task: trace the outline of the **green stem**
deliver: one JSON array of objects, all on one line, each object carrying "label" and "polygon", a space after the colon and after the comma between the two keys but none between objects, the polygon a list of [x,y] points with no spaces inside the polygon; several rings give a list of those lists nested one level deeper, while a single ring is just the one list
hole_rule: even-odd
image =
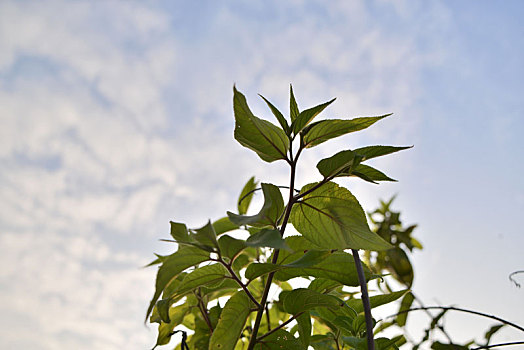
[{"label": "green stem", "polygon": [[373,335],[373,319],[372,319],[370,303],[367,287],[367,284],[362,265],[359,257],[358,250],[352,248],[352,253],[357,271],[360,285],[361,289],[362,299],[364,310],[366,325],[366,330],[368,350],[375,350]]}]

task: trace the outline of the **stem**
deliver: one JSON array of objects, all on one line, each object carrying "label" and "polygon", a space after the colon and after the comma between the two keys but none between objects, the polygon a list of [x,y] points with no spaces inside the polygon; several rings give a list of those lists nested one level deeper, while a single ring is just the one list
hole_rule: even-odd
[{"label": "stem", "polygon": [[524,332],[524,328],[516,324],[498,317],[496,316],[483,313],[477,311],[460,308],[455,307],[451,306],[446,307],[440,306],[428,306],[430,307],[425,307],[413,308],[399,312],[399,313],[385,317],[388,318],[395,317],[400,314],[407,313],[412,311],[429,310],[436,310],[434,309],[443,310],[451,310],[463,312],[473,314],[484,317],[496,320],[502,323],[510,326]]},{"label": "stem", "polygon": [[[441,324],[437,324],[436,326],[443,334],[448,340],[451,343],[453,343],[453,341],[449,335],[445,330],[443,325]],[[421,300],[412,292],[411,293],[415,301],[422,307],[426,307],[425,306]],[[426,314],[432,319],[435,317],[427,310],[425,310]]]},{"label": "stem", "polygon": [[230,265],[225,262],[222,258],[217,259],[222,265],[226,267],[226,268],[230,274],[232,279],[236,281],[246,293],[250,299],[254,302],[258,309],[259,307],[260,309],[260,305],[258,302],[254,297],[247,287],[239,278],[232,269]]},{"label": "stem", "polygon": [[267,323],[268,331],[271,331],[270,317],[269,310],[267,302],[265,308],[266,315],[266,319]]},{"label": "stem", "polygon": [[498,344],[486,345],[475,348],[470,349],[472,350],[476,350],[494,348],[492,347],[507,346],[516,345],[520,345],[524,344],[524,341],[518,341],[516,342],[500,343]]},{"label": "stem", "polygon": [[213,333],[213,330],[212,325],[208,316],[206,307],[205,306],[203,303],[202,297],[200,293],[200,289],[199,289],[197,294],[196,295],[198,299],[198,307],[211,333]]},{"label": "stem", "polygon": [[[253,350],[257,340],[257,336],[267,300],[275,272],[271,272],[268,276],[258,310],[249,344],[247,350]],[[295,159],[293,159],[292,150],[290,144],[290,154],[289,163],[291,168],[290,175],[289,197],[280,231],[281,236],[283,236],[288,222],[292,207],[295,201],[293,194],[295,179],[296,166],[299,155],[302,149],[301,146]],[[271,263],[276,264],[278,259],[279,250],[275,249]]]},{"label": "stem", "polygon": [[281,329],[287,325],[294,320],[304,312],[301,312],[296,315],[294,315],[284,322],[272,330],[269,331],[263,335],[256,339],[257,342],[266,337]]},{"label": "stem", "polygon": [[368,350],[375,350],[373,335],[373,321],[372,317],[371,312],[370,302],[367,288],[367,284],[362,265],[358,254],[358,250],[352,248],[352,253],[357,271],[362,295],[362,301],[364,310],[366,325],[366,331]]}]

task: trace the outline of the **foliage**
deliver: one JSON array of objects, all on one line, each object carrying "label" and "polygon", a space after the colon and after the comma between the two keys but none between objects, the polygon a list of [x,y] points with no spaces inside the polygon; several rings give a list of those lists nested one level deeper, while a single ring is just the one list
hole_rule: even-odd
[{"label": "foliage", "polygon": [[[177,243],[178,249],[170,255],[158,257],[152,264],[159,264],[155,292],[147,311],[150,322],[160,324],[157,345],[167,344],[177,327],[183,326],[192,331],[180,347],[195,349],[305,349],[311,346],[315,349],[366,349],[366,324],[362,302],[348,286],[365,286],[367,280],[378,278],[364,265],[360,280],[355,257],[348,250],[384,251],[393,246],[369,228],[365,213],[354,195],[346,188],[334,182],[334,178],[345,177],[359,178],[368,182],[394,181],[382,172],[364,163],[370,159],[399,151],[410,147],[372,146],[344,150],[318,162],[317,167],[322,179],[295,191],[296,166],[302,152],[337,137],[364,129],[388,116],[312,121],[334,100],[300,111],[291,88],[289,120],[267,99],[263,98],[278,121],[277,125],[253,115],[243,94],[234,88],[233,104],[235,119],[234,137],[242,145],[254,151],[264,162],[285,161],[290,167],[289,195],[285,203],[280,187],[269,183],[258,185],[254,178],[249,179],[240,193],[237,213],[227,212],[227,216],[196,229],[189,229],[183,223],[171,222],[171,241]],[[375,307],[402,297],[405,290],[371,297],[370,306]],[[396,349],[402,338],[379,338],[374,341],[377,349]],[[264,198],[262,207],[255,214],[247,214],[253,194],[260,190]],[[302,279],[304,288],[292,289],[288,281],[297,277]],[[286,235],[291,223],[300,235]],[[278,293],[275,300],[269,300],[270,287]]]}]

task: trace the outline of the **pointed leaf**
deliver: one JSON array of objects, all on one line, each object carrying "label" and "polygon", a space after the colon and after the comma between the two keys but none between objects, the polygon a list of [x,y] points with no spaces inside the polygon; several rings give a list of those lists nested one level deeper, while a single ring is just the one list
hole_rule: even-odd
[{"label": "pointed leaf", "polygon": [[240,215],[244,215],[247,211],[251,202],[253,195],[257,185],[257,182],[255,181],[255,177],[251,177],[245,185],[242,190],[238,200],[238,211]]},{"label": "pointed leaf", "polygon": [[490,341],[491,341],[491,337],[503,327],[506,325],[504,324],[498,324],[493,326],[485,333],[484,338],[485,336],[485,345],[489,345]]},{"label": "pointed leaf", "polygon": [[187,227],[185,224],[176,222],[170,221],[171,230],[170,233],[173,238],[177,241],[185,242],[189,241],[189,235]]},{"label": "pointed leaf", "polygon": [[174,307],[169,310],[169,315],[170,323],[161,323],[158,328],[158,334],[157,339],[156,346],[164,345],[168,344],[171,339],[172,333],[174,327],[182,323],[183,320],[189,309],[186,304]]},{"label": "pointed leaf", "polygon": [[[370,302],[371,308],[373,308],[389,303],[398,299],[407,293],[408,289],[399,291],[387,294],[381,294],[374,296],[370,296]],[[358,313],[362,312],[364,311],[362,301],[359,299],[351,299],[346,301],[347,305]]]},{"label": "pointed leaf", "polygon": [[197,248],[184,246],[180,246],[178,251],[165,258],[162,264],[159,268],[156,279],[156,289],[147,311],[146,318],[149,316],[156,302],[164,289],[168,284],[172,280],[185,269],[198,264],[209,259],[209,254]]},{"label": "pointed leaf", "polygon": [[378,145],[374,146],[368,146],[360,148],[355,149],[354,152],[364,157],[362,161],[365,161],[374,158],[386,155],[414,147],[412,146],[389,146]]},{"label": "pointed leaf", "polygon": [[[369,229],[364,211],[357,200],[350,191],[332,182],[328,182],[305,196],[292,208],[290,219],[294,226],[304,237],[320,247],[328,249],[348,249],[383,250],[391,248],[391,245]],[[316,183],[305,185],[301,190],[301,194],[314,187]]]},{"label": "pointed leaf", "polygon": [[325,178],[336,175],[337,173],[341,173],[344,169],[349,172],[359,164],[362,158],[354,152],[349,150],[339,152],[332,156],[328,158],[323,159],[317,164],[317,168],[324,177]]},{"label": "pointed leaf", "polygon": [[261,159],[267,162],[271,162],[281,159],[286,159],[289,146],[289,140],[285,133],[279,128],[273,124],[265,120],[255,117],[249,108],[244,95],[234,88],[234,104],[235,124],[234,137],[243,146],[249,148],[257,153]]},{"label": "pointed leaf", "polygon": [[277,222],[281,215],[284,209],[284,204],[281,192],[276,185],[263,183],[262,188],[264,196],[264,205],[258,214],[252,216],[238,215],[227,211],[227,213],[230,219],[234,224],[241,225],[250,225],[259,227],[270,226],[277,227]]},{"label": "pointed leaf", "polygon": [[302,111],[292,123],[292,128],[295,135],[299,134],[304,128],[307,125],[319,114],[328,106],[333,102],[334,102],[336,98],[306,110]]},{"label": "pointed leaf", "polygon": [[218,248],[217,237],[216,233],[213,226],[209,220],[206,225],[201,228],[195,230],[195,232],[193,236],[196,241],[206,246],[208,246]]},{"label": "pointed leaf", "polygon": [[407,321],[408,313],[406,310],[409,310],[414,300],[414,295],[410,292],[408,292],[403,298],[400,306],[398,315],[396,319],[397,324],[401,327],[405,326]]},{"label": "pointed leaf", "polygon": [[269,101],[263,96],[259,94],[259,95],[266,103],[269,107],[281,126],[285,133],[288,135],[290,134],[289,129],[290,131],[290,128],[285,118],[279,110]]},{"label": "pointed leaf", "polygon": [[237,257],[239,253],[247,247],[246,242],[243,240],[234,238],[228,235],[224,235],[219,238],[218,243],[221,255],[233,260]]},{"label": "pointed leaf", "polygon": [[362,130],[370,126],[376,122],[392,114],[388,114],[383,116],[373,117],[364,117],[347,120],[336,119],[324,120],[311,124],[305,129],[304,141],[305,147],[309,148],[320,144],[328,140],[353,132]]},{"label": "pointed leaf", "polygon": [[294,122],[298,116],[300,112],[293,92],[292,86],[290,84],[290,117],[292,122]]},{"label": "pointed leaf", "polygon": [[223,233],[238,229],[239,227],[238,225],[234,224],[230,221],[228,217],[224,217],[220,219],[219,219],[214,222],[213,223],[213,227],[215,231],[217,236],[223,234]]},{"label": "pointed leaf", "polygon": [[251,309],[254,305],[245,292],[241,291],[233,295],[227,302],[222,311],[216,327],[211,337],[209,345],[209,350],[233,350],[239,338]]},{"label": "pointed leaf", "polygon": [[283,307],[285,312],[295,315],[301,312],[307,311],[317,307],[339,307],[341,303],[339,299],[331,295],[320,293],[310,289],[301,288],[295,289],[286,293],[283,299]]},{"label": "pointed leaf", "polygon": [[291,250],[287,245],[285,240],[281,236],[279,231],[274,229],[263,229],[258,232],[250,236],[246,241],[246,246],[257,247],[268,247],[276,249],[282,249]]},{"label": "pointed leaf", "polygon": [[368,182],[375,183],[378,181],[389,181],[396,182],[397,180],[391,178],[386,175],[380,171],[370,166],[362,164],[360,164],[350,171],[343,172],[338,176],[355,176],[360,178]]},{"label": "pointed leaf", "polygon": [[198,287],[203,286],[210,285],[214,285],[223,282],[226,277],[229,276],[227,270],[223,265],[219,264],[213,264],[198,268],[191,272],[187,274],[180,285],[173,292],[168,298],[173,299],[192,291]]}]

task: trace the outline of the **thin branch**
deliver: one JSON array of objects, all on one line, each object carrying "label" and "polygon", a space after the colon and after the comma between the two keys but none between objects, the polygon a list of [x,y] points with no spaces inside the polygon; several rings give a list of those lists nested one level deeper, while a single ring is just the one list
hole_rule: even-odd
[{"label": "thin branch", "polygon": [[250,299],[254,302],[258,309],[259,307],[260,309],[260,305],[258,302],[254,297],[247,287],[240,279],[233,270],[230,265],[225,262],[221,257],[217,261],[221,263],[222,265],[226,267],[226,268],[230,274],[232,279],[236,281],[239,285],[246,293]]},{"label": "thin branch", "polygon": [[210,330],[211,334],[213,332],[213,328],[207,312],[208,312],[205,305],[203,303],[202,297],[200,293],[200,289],[198,289],[198,293],[195,293],[196,297],[197,295],[198,303],[198,307],[205,321],[205,322]]},{"label": "thin branch", "polygon": [[451,306],[446,307],[440,306],[428,306],[430,307],[425,307],[413,308],[399,312],[395,314],[385,317],[388,318],[395,317],[399,315],[404,313],[408,313],[413,311],[428,310],[451,310],[463,312],[473,314],[484,317],[496,320],[500,322],[515,328],[523,332],[524,332],[524,328],[516,324],[498,317],[496,316],[483,313],[472,310],[464,309]]},{"label": "thin branch", "polygon": [[362,265],[359,257],[358,250],[352,249],[352,253],[355,264],[356,270],[357,268],[358,277],[361,289],[361,297],[363,305],[365,317],[366,325],[367,346],[368,350],[374,350],[375,348],[373,334],[373,321],[371,313],[371,309],[369,297],[367,289],[367,284]]},{"label": "thin branch", "polygon": [[267,302],[265,307],[266,315],[266,319],[267,323],[268,331],[271,331],[270,315],[269,312],[268,304]]},{"label": "thin branch", "polygon": [[257,342],[266,337],[281,329],[290,323],[303,313],[304,312],[301,312],[297,314],[289,318],[289,319],[273,329],[264,334],[256,339]]},{"label": "thin branch", "polygon": [[524,344],[524,341],[516,341],[518,342],[513,342],[494,344],[481,346],[476,348],[472,348],[469,350],[474,350],[487,349],[495,347],[504,346],[520,345]]},{"label": "thin branch", "polygon": [[517,274],[524,273],[524,270],[518,270],[520,271],[515,271],[511,273],[508,277],[510,281],[514,283],[519,289],[521,286],[512,276]]},{"label": "thin branch", "polygon": [[[437,323],[436,326],[443,334],[451,344],[453,341],[450,336],[445,330],[443,325]],[[421,300],[412,292],[411,293],[414,299],[421,307],[425,307],[425,306]],[[430,310],[424,310],[428,316],[432,319],[434,319],[434,316],[428,311]]]}]

